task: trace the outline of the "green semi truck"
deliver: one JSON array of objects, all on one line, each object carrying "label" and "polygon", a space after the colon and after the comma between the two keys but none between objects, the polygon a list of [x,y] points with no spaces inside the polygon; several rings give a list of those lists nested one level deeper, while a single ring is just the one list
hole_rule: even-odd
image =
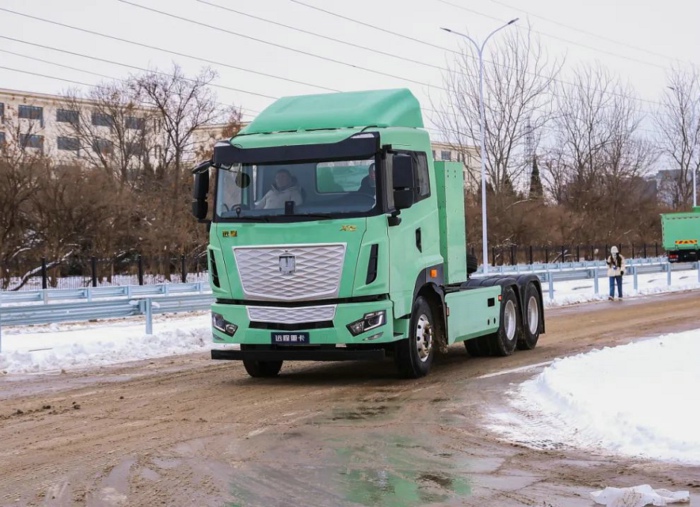
[{"label": "green semi truck", "polygon": [[700,207],[694,207],[692,211],[688,212],[669,213],[661,215],[663,247],[666,251],[669,262],[693,262],[700,259]]},{"label": "green semi truck", "polygon": [[[215,144],[213,158],[195,168],[193,215],[209,226],[208,268],[215,302],[212,306],[213,342],[222,345],[211,352],[212,359],[241,360],[252,377],[277,376],[284,361],[379,360],[393,358],[402,377],[415,378],[428,374],[437,349],[443,351],[452,343],[463,342],[471,356],[507,356],[517,349],[533,349],[545,327],[541,285],[536,275],[472,277],[477,261],[467,254],[462,164],[434,161],[418,101],[409,90],[401,89],[288,97],[277,100],[231,140]],[[212,218],[207,220],[210,177],[215,179]]]}]

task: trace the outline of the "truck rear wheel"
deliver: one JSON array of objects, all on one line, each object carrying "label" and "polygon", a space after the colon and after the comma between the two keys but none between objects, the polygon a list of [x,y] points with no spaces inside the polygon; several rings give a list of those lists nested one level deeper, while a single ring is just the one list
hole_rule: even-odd
[{"label": "truck rear wheel", "polygon": [[523,331],[517,342],[517,350],[531,350],[535,348],[540,335],[542,314],[541,301],[541,297],[539,292],[533,283],[529,283],[526,288],[524,300],[525,320],[523,327]]},{"label": "truck rear wheel", "polygon": [[517,342],[522,333],[522,320],[517,298],[512,287],[505,287],[502,292],[502,296],[499,327],[497,332],[488,336],[488,342],[491,355],[496,356],[507,356],[512,354],[515,350]]},{"label": "truck rear wheel", "polygon": [[282,367],[283,361],[262,361],[247,359],[243,359],[243,364],[246,371],[251,377],[257,378],[274,377],[278,375]]},{"label": "truck rear wheel", "polygon": [[435,335],[435,324],[432,310],[427,300],[420,295],[414,303],[412,309],[409,338],[396,343],[395,361],[400,374],[403,378],[417,378],[427,375],[430,369],[434,355]]}]

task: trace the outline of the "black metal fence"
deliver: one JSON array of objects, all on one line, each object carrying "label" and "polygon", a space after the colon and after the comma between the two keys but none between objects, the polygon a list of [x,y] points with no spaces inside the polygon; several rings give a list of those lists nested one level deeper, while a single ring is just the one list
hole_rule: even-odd
[{"label": "black metal fence", "polygon": [[206,253],[198,255],[190,256],[142,256],[137,254],[121,256],[113,258],[103,258],[91,256],[73,256],[57,261],[45,258],[39,260],[19,259],[3,266],[0,275],[0,290],[24,290],[54,288],[72,288],[93,287],[109,285],[143,285],[157,283],[207,281],[207,264]]},{"label": "black metal fence", "polygon": [[[489,247],[489,263],[494,266],[523,264],[569,262],[601,260],[605,259],[609,253],[612,244],[602,244],[600,245],[559,245],[537,246],[532,245],[524,246],[513,245]],[[637,245],[631,244],[617,244],[620,253],[628,258],[643,258],[665,256],[665,251],[658,243]],[[483,263],[482,245],[469,245],[469,252],[477,257],[479,264]]]},{"label": "black metal fence", "polygon": [[[20,290],[50,288],[75,288],[111,285],[139,285],[159,283],[207,281],[207,261],[205,253],[188,256],[183,255],[143,256],[136,254],[123,255],[113,258],[104,258],[88,256],[74,256],[58,261],[45,258],[38,260],[20,259],[0,267],[0,290]],[[601,260],[606,257],[612,245],[593,245],[521,246],[517,245],[489,247],[490,265],[506,265]],[[623,255],[629,258],[661,257],[666,253],[658,243],[637,245],[617,245]],[[482,264],[482,250],[480,244],[469,244],[469,250]]]}]

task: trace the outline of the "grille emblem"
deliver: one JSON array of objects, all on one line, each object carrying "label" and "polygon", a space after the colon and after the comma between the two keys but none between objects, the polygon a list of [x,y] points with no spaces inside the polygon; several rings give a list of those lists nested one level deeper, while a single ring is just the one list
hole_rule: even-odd
[{"label": "grille emblem", "polygon": [[295,273],[295,256],[290,254],[284,254],[279,257],[279,270],[282,275],[291,275]]}]

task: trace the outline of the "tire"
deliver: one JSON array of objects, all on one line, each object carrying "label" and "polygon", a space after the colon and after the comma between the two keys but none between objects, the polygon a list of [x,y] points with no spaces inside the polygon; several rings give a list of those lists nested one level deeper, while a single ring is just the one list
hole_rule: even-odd
[{"label": "tire", "polygon": [[539,292],[533,283],[529,283],[526,287],[524,301],[524,309],[525,321],[523,325],[523,331],[517,342],[517,350],[530,350],[534,349],[538,341],[542,324],[543,313],[541,302],[541,297]]},{"label": "tire", "polygon": [[487,337],[491,356],[506,356],[510,355],[515,351],[518,340],[522,333],[522,320],[517,298],[512,287],[505,287],[502,292],[499,327],[497,332]]},{"label": "tire", "polygon": [[280,372],[283,362],[282,360],[276,361],[262,361],[246,359],[243,359],[243,364],[246,371],[252,378],[263,378],[276,377]]},{"label": "tire", "polygon": [[467,254],[467,274],[469,275],[477,271],[478,267],[478,261],[475,255],[469,254]]},{"label": "tire", "polygon": [[419,296],[415,301],[412,308],[409,337],[396,343],[395,361],[401,377],[406,378],[421,378],[429,373],[435,352],[435,324],[433,311],[425,297]]}]

